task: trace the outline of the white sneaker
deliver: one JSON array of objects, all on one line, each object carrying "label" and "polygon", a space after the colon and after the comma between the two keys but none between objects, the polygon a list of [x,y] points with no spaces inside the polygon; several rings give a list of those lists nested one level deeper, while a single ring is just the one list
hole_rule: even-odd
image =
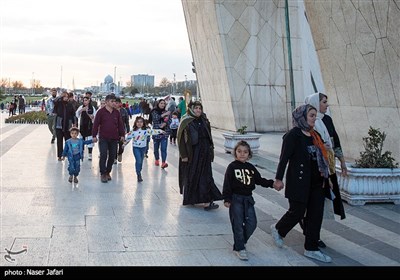
[{"label": "white sneaker", "polygon": [[311,258],[315,259],[322,262],[328,263],[332,262],[332,260],[330,256],[324,254],[320,251],[311,251],[305,250],[304,253],[305,256]]},{"label": "white sneaker", "polygon": [[88,155],[88,160],[92,160],[92,154],[90,152]]},{"label": "white sneaker", "polygon": [[276,224],[272,224],[274,225],[271,225],[271,234],[275,243],[276,246],[280,248],[284,247],[283,246],[283,238],[280,236],[278,231],[275,226],[276,226]]},{"label": "white sneaker", "polygon": [[238,251],[234,251],[236,255],[237,255],[240,260],[247,261],[248,259],[247,253],[245,249]]}]

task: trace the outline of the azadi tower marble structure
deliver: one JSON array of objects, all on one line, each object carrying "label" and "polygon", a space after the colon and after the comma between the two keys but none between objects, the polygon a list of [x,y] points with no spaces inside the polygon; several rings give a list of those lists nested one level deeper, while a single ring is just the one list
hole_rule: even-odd
[{"label": "azadi tower marble structure", "polygon": [[245,124],[250,132],[285,131],[291,128],[291,110],[303,103],[306,96],[317,91],[327,93],[330,106],[330,112],[341,140],[346,158],[356,159],[363,148],[362,137],[366,136],[370,125],[388,133],[384,149],[392,151],[397,161],[400,160],[400,0],[326,0],[322,1],[306,0],[182,0],[189,38],[196,69],[200,94],[206,113],[215,127],[234,131]]}]

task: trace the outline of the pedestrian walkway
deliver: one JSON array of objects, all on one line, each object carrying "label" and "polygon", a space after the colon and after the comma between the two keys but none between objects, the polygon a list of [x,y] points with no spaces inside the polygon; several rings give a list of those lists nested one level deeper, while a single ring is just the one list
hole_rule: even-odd
[{"label": "pedestrian walkway", "polygon": [[[400,206],[391,204],[368,204],[364,206],[352,206],[345,204],[347,220],[324,220],[321,238],[328,246],[324,251],[334,259],[329,265],[303,256],[304,237],[298,225],[285,239],[283,248],[276,248],[270,234],[270,226],[285,213],[288,204],[282,192],[257,187],[254,195],[258,220],[258,227],[247,245],[249,261],[240,261],[232,251],[233,237],[227,208],[220,201],[218,210],[204,211],[202,207],[183,206],[178,184],[178,151],[176,146],[168,145],[168,168],[164,170],[155,166],[151,148],[143,168],[143,183],[137,183],[131,146],[126,147],[122,162],[113,166],[112,179],[107,184],[101,183],[98,165],[98,146],[93,149],[93,161],[83,160],[78,184],[68,183],[67,161],[57,162],[56,145],[50,143],[51,137],[46,125],[4,124],[4,113],[1,120],[0,142],[1,176],[1,266],[230,266],[400,266]],[[262,135],[260,152],[250,161],[256,164],[264,177],[273,179],[280,150],[282,133],[268,133]],[[232,155],[224,152],[222,131],[214,128],[215,154],[213,170],[216,183],[221,188],[226,167],[233,160]],[[13,256],[14,262],[7,261],[5,248],[14,252],[28,249],[23,253]]]}]

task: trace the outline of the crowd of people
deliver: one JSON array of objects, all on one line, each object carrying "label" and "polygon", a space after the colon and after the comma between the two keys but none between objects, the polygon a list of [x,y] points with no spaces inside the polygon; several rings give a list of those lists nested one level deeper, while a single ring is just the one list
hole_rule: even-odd
[{"label": "crowd of people", "polygon": [[0,104],[0,108],[2,112],[6,109],[8,111],[9,115],[9,116],[13,116],[17,114],[24,114],[25,112],[27,103],[25,97],[22,95],[15,95],[10,102],[5,102],[7,103],[1,102]]},{"label": "crowd of people", "polygon": [[283,137],[280,159],[274,179],[264,178],[253,164],[248,161],[252,158],[251,146],[245,141],[239,141],[233,151],[234,160],[227,167],[221,192],[214,182],[212,164],[214,157],[214,145],[210,123],[200,101],[191,101],[187,104],[183,97],[177,104],[172,96],[169,100],[160,99],[152,104],[142,99],[139,105],[140,109],[131,128],[129,122],[132,117],[127,107],[113,94],[107,95],[98,108],[93,100],[91,92],[86,92],[81,105],[74,101],[73,94],[64,91],[58,97],[55,88],[45,104],[52,144],[57,140],[57,155],[59,162],[68,157],[69,182],[77,183],[80,170],[80,161],[85,157],[85,145],[87,145],[87,160],[92,160],[93,145],[97,143],[99,151],[100,182],[106,183],[111,180],[111,172],[114,164],[122,161],[122,155],[127,145],[131,142],[138,184],[144,180],[142,175],[143,161],[147,157],[151,138],[153,142],[154,164],[164,169],[168,167],[167,157],[168,145],[177,145],[179,152],[179,168],[178,181],[183,200],[182,204],[203,208],[207,211],[219,209],[217,202],[223,200],[223,205],[228,208],[233,235],[233,250],[240,260],[248,260],[246,244],[257,226],[257,221],[252,192],[257,185],[279,191],[283,188],[290,207],[280,220],[271,226],[271,235],[277,247],[283,247],[286,235],[298,224],[303,228],[305,256],[323,262],[332,262],[331,258],[320,250],[327,246],[320,238],[325,203],[333,205],[333,213],[344,219],[345,215],[335,171],[335,157],[339,159],[344,176],[347,170],[339,138],[328,112],[327,96],[319,92],[307,97],[304,104],[296,108],[292,113],[293,127]]}]

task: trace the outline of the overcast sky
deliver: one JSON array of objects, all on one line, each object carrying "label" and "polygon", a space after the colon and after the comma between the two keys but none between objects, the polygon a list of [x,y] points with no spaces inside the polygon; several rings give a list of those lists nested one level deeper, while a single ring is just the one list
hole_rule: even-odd
[{"label": "overcast sky", "polygon": [[155,75],[156,86],[164,76],[171,81],[175,72],[177,81],[183,81],[186,74],[188,80],[196,79],[190,68],[192,59],[181,1],[177,0],[60,0],[0,0],[0,78],[22,81],[26,87],[30,87],[32,79],[40,80],[42,86],[57,87],[62,83],[63,87],[72,88],[72,79],[75,83],[75,89],[100,84],[109,73],[114,78],[114,69],[116,66],[116,80],[126,84],[132,74],[144,74]]}]

